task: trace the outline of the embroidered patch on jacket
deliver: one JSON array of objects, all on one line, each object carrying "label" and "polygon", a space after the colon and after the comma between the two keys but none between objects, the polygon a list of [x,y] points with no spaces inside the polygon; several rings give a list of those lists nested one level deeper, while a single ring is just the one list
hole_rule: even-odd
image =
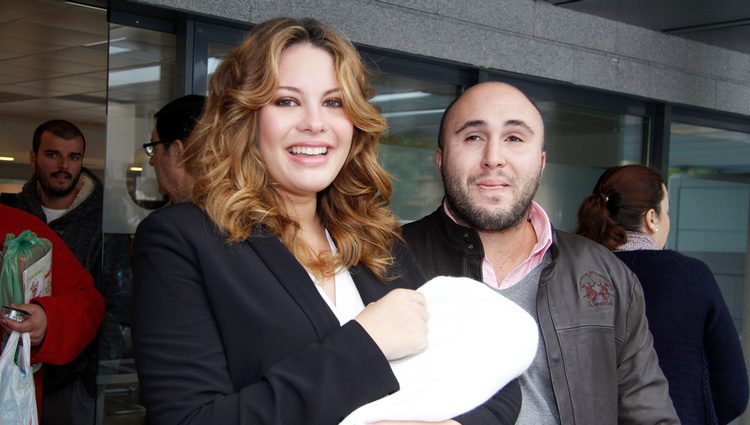
[{"label": "embroidered patch on jacket", "polygon": [[612,282],[606,277],[599,273],[591,271],[583,274],[579,279],[579,290],[583,299],[585,299],[587,306],[591,308],[598,307],[611,307],[614,303],[614,294]]}]

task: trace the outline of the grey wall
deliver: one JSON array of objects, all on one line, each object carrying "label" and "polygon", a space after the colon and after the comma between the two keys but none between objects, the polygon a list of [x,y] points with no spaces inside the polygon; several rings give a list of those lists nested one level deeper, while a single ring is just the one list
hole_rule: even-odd
[{"label": "grey wall", "polygon": [[142,3],[254,23],[278,16],[315,17],[335,27],[357,43],[481,67],[518,73],[675,103],[750,115],[750,55],[736,52],[556,7],[546,2],[533,0],[312,0],[274,1],[252,0],[134,0]]}]

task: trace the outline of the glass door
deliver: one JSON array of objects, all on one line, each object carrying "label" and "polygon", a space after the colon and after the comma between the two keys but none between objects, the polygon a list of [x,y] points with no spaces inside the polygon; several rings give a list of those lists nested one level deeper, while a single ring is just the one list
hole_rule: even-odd
[{"label": "glass door", "polygon": [[166,103],[178,95],[177,42],[175,34],[121,23],[109,23],[109,59],[107,99],[105,186],[103,221],[103,292],[106,302],[105,316],[99,335],[99,369],[97,379],[97,424],[140,424],[145,422],[145,409],[140,402],[139,387],[133,357],[130,335],[130,315],[132,304],[132,276],[130,255],[133,235],[140,221],[153,210],[164,205],[167,200],[159,193],[155,174],[141,146],[148,141],[153,124],[153,115]]}]

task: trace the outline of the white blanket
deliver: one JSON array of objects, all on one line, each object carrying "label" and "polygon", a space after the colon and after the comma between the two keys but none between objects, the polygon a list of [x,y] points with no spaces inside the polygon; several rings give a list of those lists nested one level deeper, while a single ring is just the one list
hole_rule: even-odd
[{"label": "white blanket", "polygon": [[524,372],[532,362],[537,348],[538,332],[534,319],[521,308],[485,285],[472,279],[440,276],[429,281],[418,290],[425,295],[430,316],[429,322],[428,349],[416,355],[390,363],[391,367],[400,385],[400,391],[360,407],[345,418],[341,425],[361,425],[381,420],[443,421],[464,413],[482,404],[507,383]]}]

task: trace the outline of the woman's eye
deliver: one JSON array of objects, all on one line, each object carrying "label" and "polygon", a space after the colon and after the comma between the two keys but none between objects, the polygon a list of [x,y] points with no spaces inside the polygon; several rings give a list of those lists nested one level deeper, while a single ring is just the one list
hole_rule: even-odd
[{"label": "woman's eye", "polygon": [[340,108],[344,105],[341,99],[336,98],[334,99],[329,99],[325,100],[323,104],[327,107]]},{"label": "woman's eye", "polygon": [[276,106],[289,107],[293,106],[297,106],[298,104],[294,99],[288,98],[283,98],[279,99],[275,102]]}]

